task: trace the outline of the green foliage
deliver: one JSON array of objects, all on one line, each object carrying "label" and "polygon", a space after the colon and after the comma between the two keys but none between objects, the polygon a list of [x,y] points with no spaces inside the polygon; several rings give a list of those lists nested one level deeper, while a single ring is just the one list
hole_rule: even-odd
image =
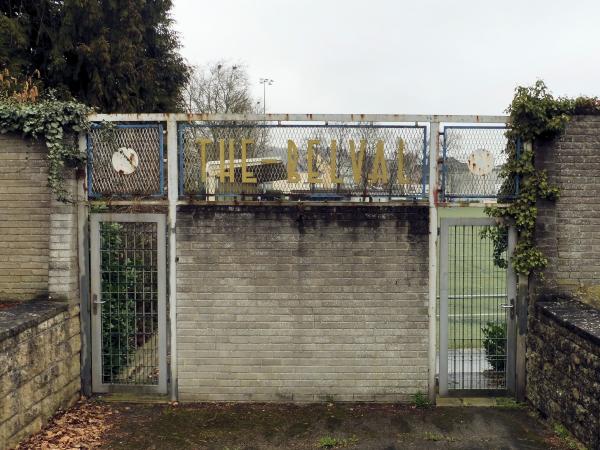
[{"label": "green foliage", "polygon": [[129,365],[129,358],[133,357],[136,345],[136,301],[133,293],[141,273],[135,267],[141,263],[125,256],[124,249],[125,245],[121,234],[122,225],[118,223],[101,223],[101,238],[103,242],[103,248],[108,249],[102,252],[102,298],[103,304],[101,310],[102,354],[107,355],[103,362],[103,375],[117,376],[121,370]]},{"label": "green foliage", "polygon": [[59,98],[66,99],[74,98],[103,112],[169,112],[178,110],[181,105],[181,91],[189,75],[189,69],[178,51],[180,46],[178,36],[172,28],[170,13],[172,0],[33,0],[25,2],[0,2],[0,69],[8,67],[13,74],[22,75],[40,71],[45,87],[56,89]]},{"label": "green foliage", "polygon": [[69,201],[70,199],[64,187],[64,178],[63,174],[65,167],[78,167],[83,164],[85,156],[80,153],[76,140],[76,134],[89,128],[87,117],[91,110],[86,106],[74,101],[59,101],[50,96],[36,102],[20,102],[5,95],[0,95],[0,133],[20,133],[26,137],[35,138],[43,138],[48,150],[48,185],[60,201]]},{"label": "green foliage", "polygon": [[505,370],[506,360],[506,339],[507,335],[506,328],[506,324],[499,324],[492,322],[487,322],[484,328],[482,328],[483,338],[483,344],[486,354],[486,358],[495,372],[502,372]]},{"label": "green foliage", "polygon": [[[558,189],[550,185],[545,171],[537,170],[535,166],[535,152],[541,148],[538,144],[556,138],[563,132],[571,117],[578,114],[600,114],[600,100],[596,98],[580,97],[576,99],[556,98],[550,93],[543,81],[539,80],[533,86],[517,88],[512,102],[508,109],[510,126],[506,134],[510,144],[507,146],[508,160],[500,175],[508,181],[518,177],[520,181],[518,197],[509,201],[508,206],[495,206],[486,208],[487,215],[513,220],[519,234],[519,243],[510,261],[517,273],[527,275],[534,271],[543,269],[547,264],[547,259],[540,250],[535,247],[534,236],[537,217],[536,203],[540,199],[555,200],[559,194]],[[501,236],[490,236],[494,241],[494,254],[499,255],[506,249],[507,241]],[[524,146],[518,155],[516,141],[533,142],[533,146]]]},{"label": "green foliage", "polygon": [[423,392],[419,391],[413,395],[413,403],[415,407],[420,408],[426,408],[430,406],[432,406],[431,405],[428,398]]},{"label": "green foliage", "polygon": [[481,239],[489,239],[494,243],[493,250],[493,257],[494,265],[499,268],[506,269],[508,266],[508,262],[503,254],[508,246],[508,227],[504,226],[498,226],[496,227],[487,227],[482,230],[480,234]]},{"label": "green foliage", "polygon": [[47,66],[51,56],[48,50],[52,47],[52,41],[58,25],[57,20],[59,16],[59,5],[63,2],[52,0],[29,0],[27,1],[0,1],[0,69],[8,68],[12,74],[22,76],[33,73],[36,69]]}]

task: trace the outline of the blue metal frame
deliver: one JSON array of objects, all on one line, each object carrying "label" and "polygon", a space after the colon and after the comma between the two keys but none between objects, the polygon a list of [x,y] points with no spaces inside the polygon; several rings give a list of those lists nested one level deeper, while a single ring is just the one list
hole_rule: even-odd
[{"label": "blue metal frame", "polygon": [[[155,123],[153,124],[115,124],[115,128],[128,129],[137,129],[154,128],[158,129],[159,135],[159,191],[149,195],[152,197],[159,197],[164,196],[164,185],[165,181],[164,170],[164,144],[163,125],[160,123]],[[102,197],[102,194],[96,193],[92,190],[93,182],[93,146],[89,134],[86,134],[87,170],[88,198],[98,199]],[[92,129],[97,129],[102,128],[103,125],[98,123],[93,123],[91,126]],[[133,197],[133,194],[122,194],[118,197],[125,198]]]},{"label": "blue metal frame", "polygon": [[[446,130],[451,129],[493,129],[506,130],[508,127],[500,125],[496,126],[489,126],[449,125],[444,127],[443,133],[442,156],[443,161],[442,166],[441,200],[444,201],[447,199],[458,199],[462,198],[467,199],[495,199],[497,196],[471,194],[460,194],[448,195],[445,190],[446,186],[447,166],[446,162],[447,158],[447,153]],[[516,143],[516,147],[517,157],[520,158],[521,142],[519,138]],[[518,176],[515,181],[515,195],[518,194],[519,184]]]},{"label": "blue metal frame", "polygon": [[[182,123],[178,123],[178,166],[179,170],[178,179],[179,197],[185,196],[184,187],[184,144],[183,140],[185,128],[203,127],[222,128],[242,128],[246,127],[261,128],[366,128],[389,129],[419,129],[423,130],[423,146],[422,151],[423,155],[422,172],[422,190],[421,195],[404,196],[400,198],[416,200],[427,198],[426,189],[427,176],[429,168],[427,153],[427,126],[413,125],[382,125],[360,124],[353,125],[349,124],[286,124],[266,124],[262,123],[258,124],[230,123],[205,123],[200,124]],[[388,195],[383,195],[371,194],[370,197],[387,197]],[[237,196],[240,194],[219,194],[219,196]],[[306,196],[307,199],[311,196]]]}]

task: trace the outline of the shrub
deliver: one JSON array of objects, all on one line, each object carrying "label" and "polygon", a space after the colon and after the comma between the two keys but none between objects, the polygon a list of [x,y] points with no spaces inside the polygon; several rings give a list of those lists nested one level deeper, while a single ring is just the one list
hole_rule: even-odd
[{"label": "shrub", "polygon": [[486,358],[489,363],[495,372],[504,372],[506,364],[506,338],[507,334],[506,329],[506,324],[499,324],[492,322],[487,322],[485,327],[481,328],[484,336],[483,343],[486,354]]}]

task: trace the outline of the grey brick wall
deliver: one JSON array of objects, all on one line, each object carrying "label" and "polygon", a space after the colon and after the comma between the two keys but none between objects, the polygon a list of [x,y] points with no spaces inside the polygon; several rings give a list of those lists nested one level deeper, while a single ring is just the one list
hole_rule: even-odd
[{"label": "grey brick wall", "polygon": [[[58,201],[52,196],[51,204],[49,246],[49,272],[48,287],[50,298],[54,300],[67,301],[73,303],[79,303],[79,282],[78,237],[77,207],[75,203],[63,203]],[[77,198],[77,184],[75,172],[73,170],[65,172],[65,189],[73,199]]]},{"label": "grey brick wall", "polygon": [[550,182],[560,188],[560,198],[555,202],[543,201],[538,204],[539,213],[536,234],[537,243],[541,249],[549,258],[549,264],[544,273],[544,279],[537,279],[535,285],[535,295],[547,297],[558,295],[576,297],[587,303],[600,307],[600,117],[582,116],[573,119],[569,124],[563,136],[555,142],[546,145],[536,153],[536,166],[547,170]]},{"label": "grey brick wall", "polygon": [[45,146],[39,143],[24,140],[15,135],[0,135],[0,300],[22,300],[47,297],[48,292],[50,193],[47,187],[47,166]]},{"label": "grey brick wall", "polygon": [[417,391],[427,392],[427,349],[428,337],[427,294],[428,234],[427,209],[422,207],[266,207],[212,207],[179,211],[177,232],[178,356],[180,400],[185,401],[403,401]]}]

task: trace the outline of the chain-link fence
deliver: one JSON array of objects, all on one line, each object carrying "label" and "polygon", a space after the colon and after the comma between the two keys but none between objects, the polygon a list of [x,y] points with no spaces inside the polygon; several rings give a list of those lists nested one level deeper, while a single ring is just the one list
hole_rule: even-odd
[{"label": "chain-link fence", "polygon": [[87,137],[88,177],[88,194],[89,198],[140,196],[155,196],[164,194],[163,128],[161,124],[149,124],[106,125],[102,124],[93,126]]},{"label": "chain-link fence", "polygon": [[[426,199],[428,194],[427,126],[387,123],[341,122],[237,122],[198,121],[178,123],[179,197],[211,201],[230,200],[328,200],[352,201]],[[162,196],[166,195],[163,124],[155,123],[96,126],[88,134],[88,186],[90,198]],[[517,193],[519,180],[501,178],[501,170],[507,159],[507,146],[515,146],[518,155],[520,144],[507,141],[505,126],[448,126],[442,128],[442,163],[440,169],[441,200],[509,199]]]},{"label": "chain-link fence", "polygon": [[509,142],[505,135],[506,131],[506,126],[445,126],[443,130],[442,139],[443,163],[441,168],[442,178],[441,187],[443,200],[495,199],[510,198],[514,196],[518,189],[518,180],[501,177],[501,170],[508,157],[507,146],[520,144],[513,142]]},{"label": "chain-link fence", "polygon": [[179,195],[209,200],[246,199],[271,200],[357,200],[374,197],[391,199],[414,198],[426,198],[427,192],[426,126],[337,123],[240,123],[193,122],[179,125]]}]

